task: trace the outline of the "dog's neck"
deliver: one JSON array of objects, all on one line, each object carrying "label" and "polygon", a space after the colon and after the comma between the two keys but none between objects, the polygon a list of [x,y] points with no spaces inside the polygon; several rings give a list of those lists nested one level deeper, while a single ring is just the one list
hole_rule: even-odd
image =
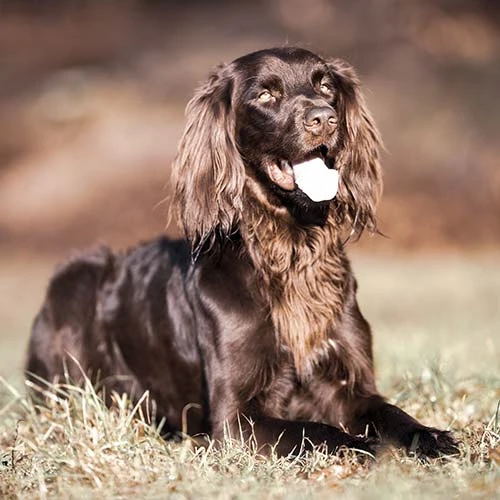
[{"label": "dog's neck", "polygon": [[256,202],[251,204],[252,210],[246,213],[240,228],[245,247],[256,271],[263,284],[262,289],[264,297],[269,306],[279,345],[290,352],[299,378],[305,379],[314,370],[315,364],[320,362],[326,346],[332,338],[335,326],[342,313],[349,269],[349,264],[343,250],[340,237],[331,216],[324,226],[300,226],[283,213],[271,213],[266,205]]}]

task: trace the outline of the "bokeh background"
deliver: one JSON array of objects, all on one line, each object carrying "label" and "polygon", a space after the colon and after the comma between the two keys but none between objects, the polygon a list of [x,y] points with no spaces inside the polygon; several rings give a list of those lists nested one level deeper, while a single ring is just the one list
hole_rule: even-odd
[{"label": "bokeh background", "polygon": [[[388,237],[366,237],[352,248],[368,318],[400,348],[434,342],[441,336],[449,357],[459,348],[498,360],[500,289],[500,3],[487,0],[256,0],[252,1],[154,0],[36,1],[0,0],[0,353],[0,375],[8,378],[20,373],[29,326],[43,296],[45,284],[57,262],[78,249],[104,243],[120,249],[164,231],[174,235],[176,228],[167,225],[169,170],[183,126],[183,110],[195,87],[214,66],[253,50],[284,44],[302,45],[325,56],[345,58],[358,69],[369,105],[384,137],[385,194],[379,210],[381,231]],[[459,322],[463,338],[452,337]],[[394,347],[393,358],[400,358],[401,349]],[[384,353],[392,360],[387,341]]]}]

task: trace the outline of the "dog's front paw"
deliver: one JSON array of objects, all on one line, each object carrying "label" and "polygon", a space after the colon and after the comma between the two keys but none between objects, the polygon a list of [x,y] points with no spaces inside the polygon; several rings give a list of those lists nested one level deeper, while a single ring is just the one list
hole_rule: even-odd
[{"label": "dog's front paw", "polygon": [[455,455],[459,454],[458,442],[449,431],[443,431],[429,427],[423,427],[411,435],[411,441],[408,447],[408,452],[421,457],[436,458],[443,455]]}]

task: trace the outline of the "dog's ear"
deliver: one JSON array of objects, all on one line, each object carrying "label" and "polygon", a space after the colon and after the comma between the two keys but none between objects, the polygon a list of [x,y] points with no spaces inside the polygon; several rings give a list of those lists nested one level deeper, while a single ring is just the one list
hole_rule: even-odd
[{"label": "dog's ear", "polygon": [[174,192],[174,203],[188,239],[195,255],[203,249],[212,247],[218,235],[229,235],[233,231],[242,210],[242,195],[245,181],[244,166],[235,141],[235,114],[232,101],[234,80],[230,66],[221,66],[216,72],[212,73],[207,81],[199,87],[186,108],[186,125],[178,149],[172,172]]},{"label": "dog's ear", "polygon": [[337,162],[340,175],[339,191],[337,195],[337,222],[350,224],[355,232],[359,234],[365,229],[373,232],[377,231],[375,211],[382,189],[381,170],[379,160],[379,150],[381,146],[380,136],[372,117],[366,106],[359,85],[359,81],[353,68],[344,61],[336,59],[328,63],[337,88],[337,106],[343,146]]}]

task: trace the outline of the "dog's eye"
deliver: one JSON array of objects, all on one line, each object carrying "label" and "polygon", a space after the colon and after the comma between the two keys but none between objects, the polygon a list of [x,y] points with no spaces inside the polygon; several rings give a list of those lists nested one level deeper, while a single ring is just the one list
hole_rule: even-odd
[{"label": "dog's eye", "polygon": [[258,101],[261,103],[267,103],[272,102],[276,99],[269,90],[263,90],[258,96]]},{"label": "dog's eye", "polygon": [[333,96],[333,89],[329,83],[323,81],[323,82],[320,83],[319,89],[321,93],[325,95],[330,97]]}]

